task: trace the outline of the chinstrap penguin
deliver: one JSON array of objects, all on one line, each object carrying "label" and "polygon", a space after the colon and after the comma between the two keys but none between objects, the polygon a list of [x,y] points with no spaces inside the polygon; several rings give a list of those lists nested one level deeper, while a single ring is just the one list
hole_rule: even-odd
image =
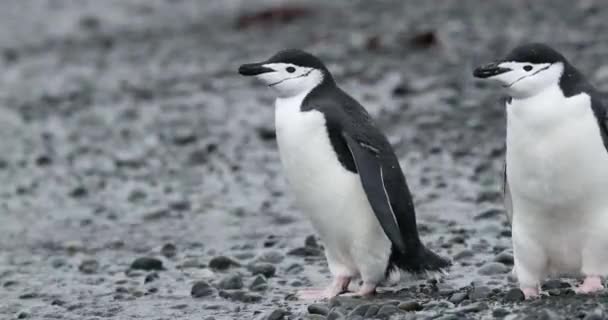
[{"label": "chinstrap penguin", "polygon": [[586,278],[575,290],[580,293],[592,293],[603,289],[602,277],[608,274],[608,144],[608,136],[606,96],[598,92],[574,66],[555,50],[543,44],[529,44],[518,47],[501,60],[478,68],[473,72],[475,77],[492,80],[501,84],[510,96],[506,103],[507,125],[506,143],[505,202],[511,226],[514,255],[514,270],[522,290],[527,298],[539,296],[539,282],[550,275],[581,274]]},{"label": "chinstrap penguin", "polygon": [[256,77],[274,90],[277,97],[275,103],[275,126],[281,161],[299,206],[308,217],[324,244],[327,261],[334,280],[326,289],[314,289],[298,292],[301,298],[330,298],[346,292],[351,279],[360,278],[363,284],[354,295],[367,295],[375,293],[376,288],[392,270],[401,269],[411,272],[440,271],[449,266],[449,262],[433,253],[423,245],[419,238],[412,198],[397,158],[387,139],[376,126],[367,112],[359,103],[339,88],[325,65],[315,56],[299,50],[284,50],[264,62],[241,65],[239,74]]}]

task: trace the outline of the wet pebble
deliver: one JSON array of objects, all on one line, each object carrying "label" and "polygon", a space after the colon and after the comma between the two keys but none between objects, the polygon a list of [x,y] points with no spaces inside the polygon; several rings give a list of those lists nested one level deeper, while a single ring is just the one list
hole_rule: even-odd
[{"label": "wet pebble", "polygon": [[494,275],[507,273],[511,270],[503,264],[502,263],[494,262],[488,262],[478,269],[478,273],[481,275]]},{"label": "wet pebble", "polygon": [[217,286],[220,289],[224,289],[228,290],[235,289],[239,289],[243,288],[243,281],[241,276],[237,274],[232,274],[234,275],[229,275],[225,277],[221,280],[220,281]]},{"label": "wet pebble", "polygon": [[489,308],[488,304],[484,302],[476,302],[468,305],[459,307],[454,310],[455,313],[465,313],[463,314],[472,313],[476,313],[481,311],[486,310]]},{"label": "wet pebble", "polygon": [[29,318],[29,313],[22,311],[23,312],[19,312],[18,316],[17,314],[17,319],[25,319]]},{"label": "wet pebble", "polygon": [[247,303],[256,303],[262,300],[262,297],[256,294],[251,294],[245,291],[240,290],[238,291],[225,291],[223,290],[219,292],[219,296],[225,299],[242,302]]},{"label": "wet pebble", "polygon": [[386,304],[381,307],[380,308],[377,313],[377,316],[382,317],[389,317],[395,314],[401,313],[398,307],[394,305],[390,304]]},{"label": "wet pebble", "polygon": [[226,270],[232,267],[236,267],[240,266],[240,264],[234,260],[228,257],[224,256],[217,256],[212,259],[209,263],[209,267],[213,269],[223,271],[221,270]]},{"label": "wet pebble", "polygon": [[370,305],[370,306],[367,310],[363,316],[366,319],[371,318],[377,315],[380,309],[380,306],[373,304],[375,305]]},{"label": "wet pebble", "polygon": [[501,263],[505,265],[512,266],[514,263],[514,258],[512,254],[509,251],[505,250],[501,252],[495,257],[494,261],[497,262]]},{"label": "wet pebble", "polygon": [[524,293],[518,288],[512,288],[505,294],[504,299],[507,302],[517,302],[524,301],[525,299]]},{"label": "wet pebble", "polygon": [[492,311],[492,316],[495,318],[503,318],[509,315],[510,313],[509,311],[503,308],[497,308]]},{"label": "wet pebble", "polygon": [[85,274],[93,274],[97,272],[99,268],[99,262],[96,260],[92,259],[89,259],[82,261],[80,265],[79,266],[79,271]]},{"label": "wet pebble", "polygon": [[307,309],[309,314],[328,315],[329,313],[329,309],[327,306],[319,304],[312,304],[307,307]]},{"label": "wet pebble", "polygon": [[316,314],[309,314],[303,319],[310,320],[326,320],[327,318],[325,316]]},{"label": "wet pebble", "polygon": [[205,281],[197,281],[192,287],[191,291],[191,295],[195,298],[206,297],[212,295],[214,291],[210,284]]},{"label": "wet pebble", "polygon": [[160,270],[164,270],[164,269],[162,261],[156,258],[148,257],[140,257],[142,258],[138,258],[131,264],[130,268],[134,270],[147,270],[145,271],[155,270],[159,271]]},{"label": "wet pebble", "polygon": [[556,279],[552,279],[545,282],[541,285],[542,290],[546,290],[547,291],[557,289],[566,289],[571,287],[569,283]]},{"label": "wet pebble", "polygon": [[465,249],[461,251],[454,255],[454,260],[466,260],[474,256],[474,254],[471,250]]},{"label": "wet pebble", "polygon": [[398,305],[398,308],[405,311],[419,311],[423,309],[423,306],[417,301],[405,301],[407,302],[403,302]]},{"label": "wet pebble", "polygon": [[248,266],[248,270],[254,275],[260,275],[260,274],[266,277],[267,278],[273,277],[275,275],[276,269],[272,264],[266,263],[257,263]]},{"label": "wet pebble", "polygon": [[268,287],[266,278],[262,275],[257,275],[250,284],[249,289],[253,291],[262,291],[267,289]]},{"label": "wet pebble", "polygon": [[460,303],[468,298],[469,294],[468,292],[457,292],[452,295],[449,300],[452,303],[456,304],[460,304]]},{"label": "wet pebble", "polygon": [[281,309],[274,309],[276,310],[272,310],[269,314],[264,317],[265,320],[278,320],[285,319],[285,318],[288,314],[285,310]]},{"label": "wet pebble", "polygon": [[348,318],[350,318],[354,316],[361,316],[365,315],[366,311],[368,310],[371,305],[372,304],[363,304],[357,306],[348,314]]},{"label": "wet pebble", "polygon": [[261,262],[265,262],[275,264],[277,264],[283,261],[285,257],[284,256],[284,255],[279,252],[275,251],[270,251],[260,255],[257,259],[257,261]]},{"label": "wet pebble", "polygon": [[472,300],[476,300],[483,299],[487,298],[490,294],[492,292],[491,289],[485,286],[478,286],[473,288],[469,294],[469,298]]},{"label": "wet pebble", "polygon": [[345,319],[344,313],[342,311],[338,310],[332,310],[327,316],[326,320],[340,320]]},{"label": "wet pebble", "polygon": [[154,272],[151,273],[145,276],[144,283],[149,283],[159,279],[160,278],[158,273]]},{"label": "wet pebble", "polygon": [[166,257],[168,258],[172,258],[176,256],[177,250],[176,246],[175,245],[171,243],[166,243],[161,249],[161,254]]},{"label": "wet pebble", "polygon": [[288,255],[303,257],[317,256],[321,256],[323,253],[320,249],[306,246],[307,247],[300,247],[293,249],[288,252]]}]

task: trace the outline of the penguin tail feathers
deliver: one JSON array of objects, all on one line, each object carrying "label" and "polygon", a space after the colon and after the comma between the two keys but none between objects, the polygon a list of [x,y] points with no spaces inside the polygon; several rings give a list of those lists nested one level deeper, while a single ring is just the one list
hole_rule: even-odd
[{"label": "penguin tail feathers", "polygon": [[424,246],[420,244],[417,249],[411,252],[402,253],[394,247],[393,247],[390,259],[389,269],[387,269],[387,273],[391,271],[390,269],[395,267],[411,273],[418,274],[426,273],[427,274],[437,272],[442,273],[446,273],[446,269],[452,265],[451,261],[436,254]]}]

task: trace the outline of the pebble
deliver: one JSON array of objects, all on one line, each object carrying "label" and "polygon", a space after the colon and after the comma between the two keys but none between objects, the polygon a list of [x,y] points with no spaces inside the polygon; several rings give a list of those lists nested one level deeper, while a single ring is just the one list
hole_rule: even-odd
[{"label": "pebble", "polygon": [[326,320],[341,320],[345,318],[344,314],[341,311],[337,310],[332,310],[327,316]]},{"label": "pebble", "polygon": [[262,300],[261,296],[255,294],[251,294],[245,291],[240,290],[238,291],[225,291],[223,290],[219,292],[219,296],[225,299],[247,303],[256,303]]},{"label": "pebble", "polygon": [[199,268],[203,267],[203,264],[196,258],[191,258],[183,261],[181,265],[178,266],[181,268],[185,268],[183,269],[192,268]]},{"label": "pebble", "polygon": [[221,289],[231,290],[234,289],[242,289],[243,287],[243,283],[242,278],[241,276],[237,274],[232,274],[234,275],[229,275],[223,278],[218,284],[218,288]]},{"label": "pebble", "polygon": [[29,314],[26,312],[23,311],[21,312],[17,315],[17,319],[25,319],[29,317]]},{"label": "pebble", "polygon": [[252,265],[248,266],[248,270],[254,275],[258,275],[260,274],[266,277],[267,278],[273,277],[275,275],[276,269],[272,264],[266,263],[257,263]]},{"label": "pebble", "polygon": [[524,301],[525,299],[524,293],[518,288],[512,288],[505,294],[504,299],[507,302],[517,302]]},{"label": "pebble", "polygon": [[322,315],[313,314],[309,314],[303,319],[310,320],[324,320],[328,319],[326,317]]},{"label": "pebble", "polygon": [[381,308],[377,305],[371,305],[368,309],[363,316],[366,319],[371,318],[378,314],[378,312],[380,309]]},{"label": "pebble", "polygon": [[258,262],[265,262],[275,264],[277,264],[283,261],[285,257],[280,252],[274,251],[269,251],[259,256],[257,259]]},{"label": "pebble", "polygon": [[514,258],[512,254],[509,251],[505,250],[504,250],[497,255],[494,260],[496,262],[501,263],[505,265],[512,266],[514,263]]},{"label": "pebble", "polygon": [[496,208],[492,208],[485,210],[478,214],[473,218],[476,220],[480,220],[493,219],[497,217],[505,215],[505,214],[504,210]]},{"label": "pebble", "polygon": [[474,256],[474,254],[471,250],[467,249],[465,249],[461,251],[454,255],[454,260],[461,260],[470,258]]},{"label": "pebble", "polygon": [[262,291],[267,289],[267,282],[266,278],[262,275],[257,275],[251,283],[249,287],[250,290],[255,291]]},{"label": "pebble", "polygon": [[328,315],[329,313],[329,309],[327,306],[319,304],[312,304],[307,307],[307,309],[309,314]]},{"label": "pebble", "polygon": [[559,320],[564,319],[564,317],[551,310],[547,309],[542,309],[537,315],[536,319],[549,320]]},{"label": "pebble", "polygon": [[191,290],[191,295],[195,298],[206,297],[212,295],[214,291],[210,284],[205,281],[197,281],[193,286]]},{"label": "pebble", "polygon": [[319,246],[315,236],[314,235],[310,235],[306,237],[305,242],[305,247],[314,248],[320,248],[320,246]]},{"label": "pebble", "polygon": [[164,270],[163,264],[162,261],[156,258],[148,257],[140,257],[142,258],[138,258],[131,264],[130,268],[134,270],[144,270],[148,271],[153,270]]},{"label": "pebble", "polygon": [[496,308],[498,309],[494,309],[492,313],[493,317],[498,318],[503,318],[510,314],[511,313],[507,310],[503,308]]},{"label": "pebble", "polygon": [[501,263],[495,262],[488,262],[480,268],[478,269],[478,273],[481,275],[492,275],[503,274],[509,272],[510,270],[508,267]]},{"label": "pebble", "polygon": [[357,315],[361,316],[365,315],[365,314],[371,305],[372,304],[364,304],[356,306],[348,315],[348,318],[350,318]]},{"label": "pebble", "polygon": [[452,295],[449,300],[451,303],[458,304],[467,299],[469,295],[469,293],[467,292],[457,292]]},{"label": "pebble", "polygon": [[488,304],[484,302],[476,302],[468,305],[459,307],[454,310],[455,313],[476,313],[481,311],[486,310],[489,308]]},{"label": "pebble", "polygon": [[281,309],[276,309],[272,311],[263,319],[268,320],[280,320],[285,318],[288,313],[285,310]]},{"label": "pebble", "polygon": [[383,316],[390,316],[396,314],[398,314],[400,310],[399,309],[397,306],[390,304],[385,304],[378,310],[377,315],[378,316],[382,317]]},{"label": "pebble", "polygon": [[403,302],[398,305],[398,308],[405,311],[419,311],[423,309],[423,307],[419,302],[415,301],[405,301],[407,302]]},{"label": "pebble", "polygon": [[177,250],[176,246],[175,245],[171,243],[166,243],[161,249],[161,254],[166,257],[168,258],[172,258],[176,256]]},{"label": "pebble", "polygon": [[541,285],[542,290],[547,290],[545,291],[556,289],[564,289],[569,288],[571,287],[569,283],[565,282],[556,279],[552,279],[545,282]]},{"label": "pebble", "polygon": [[154,272],[153,272],[145,276],[144,283],[149,283],[159,279],[160,278],[158,273]]},{"label": "pebble", "polygon": [[97,272],[99,268],[99,262],[96,260],[92,259],[89,259],[82,261],[80,265],[79,266],[79,271],[85,274],[93,274]]},{"label": "pebble", "polygon": [[288,252],[288,255],[303,257],[320,256],[324,253],[320,250],[321,249],[306,246],[308,247],[300,247],[293,249]]},{"label": "pebble", "polygon": [[212,258],[210,262],[209,263],[209,267],[213,269],[223,271],[221,270],[226,270],[232,267],[236,267],[240,266],[240,264],[234,260],[228,257],[224,256],[219,256]]},{"label": "pebble", "polygon": [[479,287],[474,287],[469,294],[469,298],[472,300],[476,300],[483,299],[487,298],[490,294],[492,292],[491,289],[485,286],[477,286]]}]

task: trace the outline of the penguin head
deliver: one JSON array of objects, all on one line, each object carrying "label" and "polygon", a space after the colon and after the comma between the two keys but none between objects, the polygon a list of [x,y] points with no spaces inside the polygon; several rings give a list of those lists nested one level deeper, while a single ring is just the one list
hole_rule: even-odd
[{"label": "penguin head", "polygon": [[500,83],[508,92],[513,98],[524,98],[533,96],[541,92],[545,89],[553,85],[559,85],[560,80],[565,68],[568,64],[567,60],[558,52],[547,45],[536,43],[522,45],[516,48],[512,51],[504,58],[498,61],[479,67],[474,70],[474,76],[478,78],[487,79]]},{"label": "penguin head", "polygon": [[303,51],[295,49],[290,49],[279,52],[264,62],[245,64],[239,67],[239,73],[244,76],[253,76],[265,83],[266,85],[275,90],[279,97],[291,97],[305,92],[309,92],[324,81],[328,81],[332,78],[327,69],[321,61],[313,55]]}]

